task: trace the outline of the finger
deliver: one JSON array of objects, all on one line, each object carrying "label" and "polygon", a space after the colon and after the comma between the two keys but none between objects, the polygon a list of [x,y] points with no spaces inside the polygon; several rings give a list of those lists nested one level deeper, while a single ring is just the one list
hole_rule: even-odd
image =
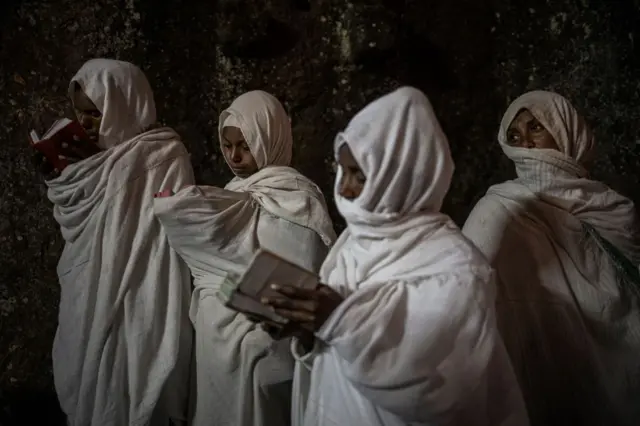
[{"label": "finger", "polygon": [[279,315],[292,321],[300,323],[311,323],[315,321],[315,314],[308,312],[289,309],[276,309],[275,312]]},{"label": "finger", "polygon": [[86,156],[82,148],[75,143],[76,142],[71,143],[63,142],[61,145],[61,150],[64,155],[69,158],[85,158]]},{"label": "finger", "polygon": [[76,157],[83,159],[87,158],[95,154],[101,150],[97,145],[90,143],[78,141],[71,141],[69,142],[63,142],[61,145],[63,152]]},{"label": "finger", "polygon": [[274,326],[273,324],[267,323],[261,323],[260,326],[264,331],[270,334],[274,334],[275,333],[281,329],[281,327]]},{"label": "finger", "polygon": [[278,292],[291,298],[302,299],[316,299],[316,289],[305,289],[297,287],[290,286],[277,284],[274,283],[269,287],[273,290]]},{"label": "finger", "polygon": [[300,310],[310,312],[315,312],[318,308],[318,302],[315,300],[299,300],[284,298],[274,298],[264,297],[260,299],[263,304],[268,305],[274,308],[281,308],[295,310]]},{"label": "finger", "polygon": [[245,314],[246,318],[255,323],[259,323],[263,320],[262,319],[256,316],[248,314]]},{"label": "finger", "polygon": [[73,164],[83,160],[84,159],[79,157],[73,156],[69,156],[59,155],[58,158],[67,162],[67,164]]}]

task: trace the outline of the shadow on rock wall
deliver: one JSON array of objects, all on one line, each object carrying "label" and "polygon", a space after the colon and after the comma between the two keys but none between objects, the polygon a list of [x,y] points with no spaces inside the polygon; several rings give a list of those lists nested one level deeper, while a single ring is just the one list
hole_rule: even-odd
[{"label": "shadow on rock wall", "polygon": [[[600,154],[594,175],[639,201],[640,142],[638,136],[640,90],[638,48],[640,13],[634,0],[611,2],[561,0],[521,9],[506,0],[443,1],[245,0],[194,1],[108,0],[90,3],[73,0],[4,1],[0,46],[0,248],[0,387],[4,403],[0,411],[0,424],[56,424],[56,403],[52,390],[50,347],[55,330],[58,295],[55,267],[62,245],[41,180],[33,171],[25,135],[36,116],[53,117],[70,112],[65,94],[68,81],[85,60],[99,55],[129,60],[143,67],[155,90],[160,118],[184,136],[200,183],[222,184],[230,177],[217,150],[216,125],[218,114],[232,99],[246,90],[262,88],[281,98],[292,116],[295,140],[295,166],[317,182],[331,201],[333,173],[332,147],[334,134],[368,101],[402,84],[413,84],[428,93],[449,137],[457,167],[455,179],[444,208],[460,224],[489,185],[511,176],[512,170],[499,151],[495,138],[500,117],[510,100],[529,88],[551,88],[569,97],[585,113],[597,132]],[[338,229],[342,222],[332,210]]]}]

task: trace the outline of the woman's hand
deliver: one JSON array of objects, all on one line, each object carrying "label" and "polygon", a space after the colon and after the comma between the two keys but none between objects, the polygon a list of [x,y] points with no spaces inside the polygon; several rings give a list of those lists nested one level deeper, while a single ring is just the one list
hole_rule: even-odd
[{"label": "woman's hand", "polygon": [[298,328],[313,333],[319,330],[337,307],[343,300],[342,296],[326,285],[321,284],[313,290],[306,290],[295,287],[272,284],[270,288],[281,295],[281,297],[276,296],[272,297],[263,297],[261,301],[264,304],[273,307],[278,315],[288,319]]},{"label": "woman's hand", "polygon": [[84,141],[69,141],[61,144],[61,153],[66,159],[69,164],[75,163],[90,157],[102,151],[96,144],[90,142]]},{"label": "woman's hand", "polygon": [[297,324],[290,322],[284,325],[271,322],[265,321],[258,317],[250,315],[245,315],[249,320],[261,326],[259,327],[268,334],[274,340],[280,340],[292,337],[297,337],[305,349],[310,350],[313,346],[315,338],[311,332],[297,326]]},{"label": "woman's hand", "polygon": [[57,178],[60,174],[58,170],[53,167],[53,166],[46,158],[42,153],[36,152],[32,158],[34,166],[39,173],[43,176],[46,181],[51,180]]}]

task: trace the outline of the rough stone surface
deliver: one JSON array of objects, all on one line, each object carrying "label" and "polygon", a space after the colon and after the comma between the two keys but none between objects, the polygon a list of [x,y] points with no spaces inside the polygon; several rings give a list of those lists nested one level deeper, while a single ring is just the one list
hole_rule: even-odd
[{"label": "rough stone surface", "polygon": [[527,89],[550,88],[569,97],[591,122],[598,136],[600,155],[593,174],[638,201],[640,197],[640,141],[638,134],[640,90],[638,45],[640,16],[638,0],[607,2],[593,0],[532,2],[524,8],[508,0],[477,1],[413,0],[378,1],[312,0],[195,1],[109,0],[85,3],[75,0],[4,0],[0,5],[0,91],[0,400],[0,424],[55,424],[58,417],[51,376],[50,348],[56,325],[58,290],[55,269],[62,243],[45,196],[45,189],[32,167],[25,135],[29,127],[70,111],[65,95],[68,81],[85,60],[98,55],[129,60],[144,68],[154,88],[161,119],[181,133],[191,152],[197,176],[201,183],[222,184],[229,176],[217,151],[216,124],[218,113],[241,92],[261,87],[281,98],[291,115],[295,139],[295,166],[319,183],[331,200],[333,164],[332,145],[334,134],[367,102],[401,84],[412,84],[428,92],[450,140],[458,169],[445,209],[460,224],[489,185],[511,176],[512,170],[495,143],[498,122],[509,101]]}]

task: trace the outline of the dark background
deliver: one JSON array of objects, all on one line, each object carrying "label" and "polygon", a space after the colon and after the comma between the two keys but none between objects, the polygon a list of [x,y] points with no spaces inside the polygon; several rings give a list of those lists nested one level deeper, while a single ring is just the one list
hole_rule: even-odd
[{"label": "dark background", "polygon": [[69,80],[86,59],[103,56],[132,61],[144,69],[155,91],[160,119],[180,132],[192,154],[194,168],[201,183],[223,184],[229,176],[217,151],[216,130],[218,113],[242,92],[259,87],[281,98],[292,116],[295,144],[295,166],[321,186],[331,202],[332,182],[332,146],[334,134],[366,103],[401,84],[412,84],[427,92],[448,135],[457,166],[455,179],[444,209],[460,224],[489,185],[512,176],[512,166],[502,157],[495,138],[502,113],[512,98],[533,88],[552,89],[570,98],[595,127],[600,153],[593,175],[638,201],[640,197],[639,81],[640,5],[639,0],[565,0],[530,2],[502,0],[395,0],[391,1],[297,0],[107,0],[87,2],[76,0],[0,1],[0,424],[57,424],[57,403],[51,387],[50,348],[56,326],[58,291],[55,267],[63,245],[40,177],[34,172],[26,139],[28,129],[69,112],[66,90]]}]

